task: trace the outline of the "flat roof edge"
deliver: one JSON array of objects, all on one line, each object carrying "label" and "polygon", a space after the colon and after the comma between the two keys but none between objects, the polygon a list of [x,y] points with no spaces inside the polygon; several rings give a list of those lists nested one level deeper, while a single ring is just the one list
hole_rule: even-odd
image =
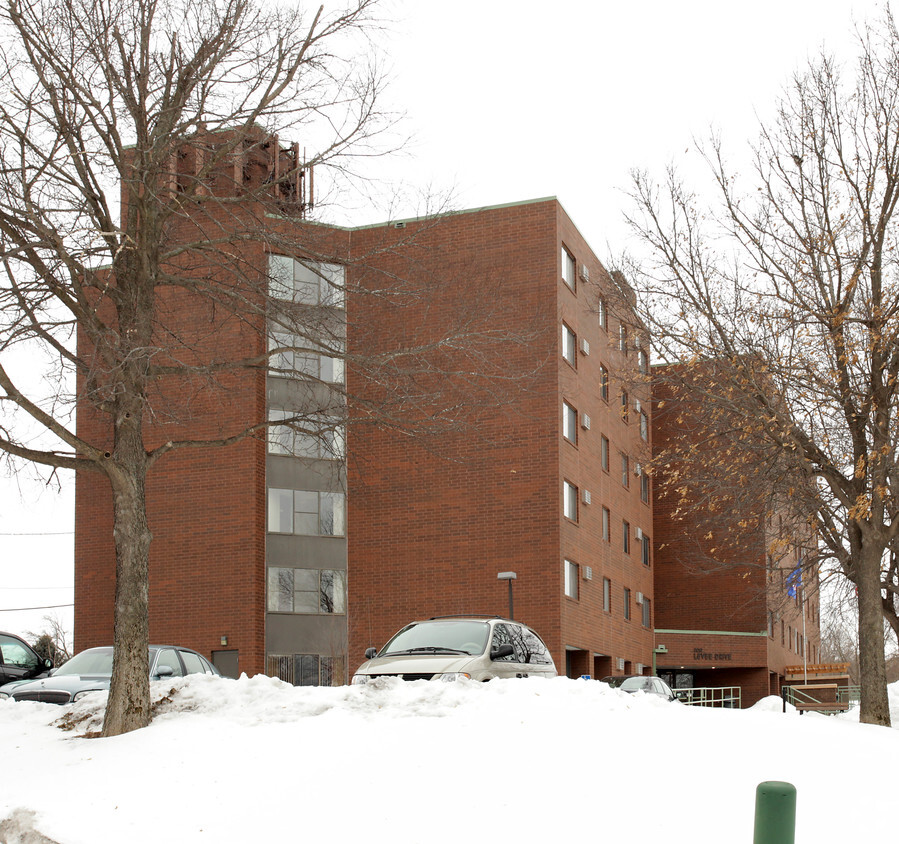
[{"label": "flat roof edge", "polygon": [[336,226],[351,231],[355,231],[396,225],[402,223],[414,223],[442,217],[450,217],[486,211],[496,210],[549,202],[558,202],[556,195],[537,198],[456,210],[449,210],[445,212],[412,217],[392,219],[380,222],[355,226],[344,227]]},{"label": "flat roof edge", "polygon": [[756,632],[736,631],[695,630],[664,629],[656,628],[654,634],[675,635],[704,635],[727,636],[750,637],[768,637],[767,631]]}]

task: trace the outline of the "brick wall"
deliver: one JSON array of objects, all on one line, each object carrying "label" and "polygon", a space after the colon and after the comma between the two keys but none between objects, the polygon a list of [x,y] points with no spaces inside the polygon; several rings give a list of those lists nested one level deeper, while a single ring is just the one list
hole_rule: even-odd
[{"label": "brick wall", "polygon": [[[169,642],[193,647],[208,656],[222,647],[221,636],[228,636],[228,649],[239,649],[241,669],[253,673],[263,669],[264,552],[265,508],[264,479],[264,440],[254,438],[223,448],[176,450],[161,458],[150,470],[147,485],[148,520],[153,537],[150,553],[150,639],[156,642]],[[145,439],[148,448],[185,438],[214,439],[233,435],[265,414],[264,372],[245,372],[235,375],[200,376],[190,379],[160,381],[148,397]],[[75,601],[75,645],[76,649],[112,643],[115,555],[112,533],[112,497],[105,475],[84,472],[76,478]],[[229,315],[228,309],[178,290],[162,289],[159,294],[160,323],[182,337],[181,355],[200,363],[260,354],[265,344],[258,317]],[[78,407],[78,435],[112,449],[111,424],[84,401]],[[235,251],[251,264],[262,262],[261,248],[240,246]],[[229,271],[216,266],[193,268],[197,276],[208,277]]]},{"label": "brick wall", "polygon": [[[690,479],[695,466],[673,464],[655,475],[653,508],[656,545],[656,643],[667,647],[668,653],[657,657],[660,669],[693,671],[697,685],[743,685],[743,706],[750,705],[769,693],[777,694],[784,666],[802,661],[801,649],[790,643],[789,631],[801,629],[802,617],[798,601],[787,598],[781,572],[770,568],[770,530],[765,509],[725,504],[716,520],[709,520],[709,501]],[[693,442],[697,464],[714,465],[724,459],[703,424],[702,406],[679,394],[662,378],[653,384],[653,437],[657,455],[677,440]],[[811,659],[820,645],[817,585],[808,576],[805,643]],[[688,489],[687,504],[680,501],[683,488]],[[787,634],[782,644],[780,634],[781,624]],[[785,560],[779,565],[790,567],[795,563]],[[667,631],[693,631],[674,634]]]},{"label": "brick wall", "polygon": [[[646,388],[635,381],[636,350],[625,355],[614,348],[619,317],[634,322],[626,307],[618,307],[605,330],[598,325],[597,293],[611,285],[609,277],[558,203],[550,200],[460,214],[418,234],[413,271],[442,273],[455,279],[457,293],[497,309],[495,324],[520,332],[537,331],[529,346],[503,349],[510,371],[544,363],[538,378],[507,408],[483,413],[474,428],[442,438],[439,456],[420,443],[387,430],[358,427],[350,431],[349,557],[350,561],[350,663],[357,666],[367,645],[379,646],[407,621],[439,614],[508,613],[507,583],[496,580],[497,572],[514,570],[515,616],[533,625],[547,641],[559,669],[564,670],[567,648],[577,648],[572,673],[594,673],[593,653],[619,656],[648,665],[651,661],[651,627],[642,626],[641,609],[633,602],[630,622],[623,619],[624,586],[652,598],[652,568],[643,567],[634,529],[651,530],[651,508],[640,501],[639,481],[631,472],[627,489],[621,482],[619,450],[637,463],[650,446],[642,441],[633,402],[640,396],[648,413]],[[407,228],[378,227],[353,233],[353,249],[365,252],[411,234]],[[563,479],[590,493],[591,503],[580,501],[577,522],[564,518],[562,510]],[[560,422],[563,398],[578,411],[577,443],[562,439]],[[563,561],[567,559],[579,565],[578,599],[563,596]],[[560,258],[563,245],[576,260],[578,277],[574,292],[561,280]],[[400,276],[409,271],[409,250],[377,262],[380,270]],[[560,340],[563,322],[578,337],[574,366],[562,358]],[[603,576],[613,580],[612,612],[602,611]],[[613,374],[608,402],[599,393],[601,364]],[[610,440],[610,472],[600,469],[601,436]],[[602,507],[612,513],[611,542],[602,539]],[[631,392],[631,419],[621,417],[620,391]],[[623,553],[623,521],[631,523],[631,553]],[[362,323],[380,322],[372,314],[355,314]],[[385,335],[404,329],[386,320]],[[584,414],[590,417],[589,431],[579,424]],[[590,281],[580,277],[585,264]]]}]

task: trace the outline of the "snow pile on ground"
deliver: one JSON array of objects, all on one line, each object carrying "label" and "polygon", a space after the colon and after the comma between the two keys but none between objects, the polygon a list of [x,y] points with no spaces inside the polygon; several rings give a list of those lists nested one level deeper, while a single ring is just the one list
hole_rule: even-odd
[{"label": "snow pile on ground", "polygon": [[[384,681],[356,687],[299,688],[262,676],[237,680],[200,676],[153,684],[156,715],[150,728],[113,739],[84,738],[101,726],[105,693],[89,696],[70,708],[0,701],[0,744],[3,748],[4,785],[0,793],[0,842],[54,842],[65,844],[229,842],[391,840],[432,844],[460,841],[572,842],[620,839],[635,842],[675,840],[699,823],[735,841],[751,841],[756,785],[765,780],[786,780],[798,787],[797,844],[825,841],[895,839],[896,822],[879,799],[899,752],[899,731],[854,724],[852,718],[783,712],[780,698],[768,698],[748,710],[697,709],[640,694],[628,695],[597,682],[565,679],[495,681],[487,684]],[[894,721],[899,726],[899,684],[891,689]]]}]

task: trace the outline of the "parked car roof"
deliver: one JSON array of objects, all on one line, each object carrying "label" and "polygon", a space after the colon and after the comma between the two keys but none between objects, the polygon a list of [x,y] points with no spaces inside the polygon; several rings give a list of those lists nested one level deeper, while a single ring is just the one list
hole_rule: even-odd
[{"label": "parked car roof", "polygon": [[[112,674],[113,646],[103,646],[82,651],[53,672],[49,677],[18,685],[10,690],[0,689],[0,697],[9,697],[17,701],[32,701],[62,704],[72,702],[91,692],[108,690]],[[150,645],[149,650],[150,680],[200,673],[220,676],[218,669],[203,655],[191,649],[174,645]]]}]

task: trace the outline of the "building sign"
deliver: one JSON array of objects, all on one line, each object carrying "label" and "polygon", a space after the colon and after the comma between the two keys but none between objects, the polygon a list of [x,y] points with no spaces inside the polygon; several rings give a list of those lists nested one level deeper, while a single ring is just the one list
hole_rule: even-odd
[{"label": "building sign", "polygon": [[697,661],[712,661],[716,662],[727,661],[731,661],[732,657],[732,653],[712,652],[705,652],[703,648],[699,647],[695,647],[693,650],[693,658]]}]

